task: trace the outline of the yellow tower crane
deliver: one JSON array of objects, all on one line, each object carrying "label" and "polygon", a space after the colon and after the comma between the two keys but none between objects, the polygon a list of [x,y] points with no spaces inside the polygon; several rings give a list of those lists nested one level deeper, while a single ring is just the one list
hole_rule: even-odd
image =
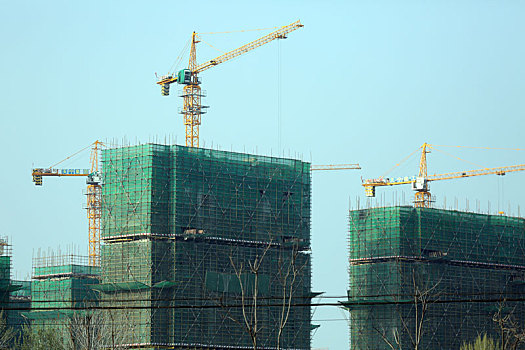
[{"label": "yellow tower crane", "polygon": [[411,184],[412,188],[415,192],[415,196],[414,203],[415,207],[425,207],[427,208],[431,206],[431,194],[429,188],[429,182],[441,180],[446,180],[493,174],[502,176],[509,172],[521,171],[525,170],[525,164],[516,165],[492,168],[484,168],[472,170],[447,173],[430,175],[427,174],[427,153],[430,153],[430,149],[433,149],[432,145],[425,143],[417,150],[421,149],[421,153],[419,165],[419,171],[418,176],[391,178],[384,178],[368,179],[363,181],[362,185],[365,189],[365,193],[367,197],[375,197],[375,188],[381,186],[389,186]]},{"label": "yellow tower crane", "polygon": [[[32,173],[33,181],[36,186],[42,186],[43,182],[43,177],[86,177],[87,191],[87,210],[89,242],[89,264],[92,266],[100,266],[100,242],[101,220],[101,196],[102,182],[99,165],[99,152],[104,143],[97,140],[90,145],[61,161],[47,168],[36,168],[32,169]],[[83,151],[91,147],[90,164],[90,169],[57,169],[55,166]]]},{"label": "yellow tower crane", "polygon": [[186,146],[193,147],[199,147],[199,127],[201,123],[201,115],[205,113],[206,106],[202,106],[201,101],[202,94],[200,86],[201,82],[198,74],[208,69],[232,59],[270,42],[276,39],[284,39],[288,33],[295,31],[303,26],[300,21],[296,21],[256,40],[199,65],[197,64],[196,53],[196,44],[200,42],[199,35],[195,32],[192,33],[191,44],[188,68],[179,71],[177,75],[169,74],[161,77],[156,83],[162,86],[162,96],[168,96],[170,84],[177,82],[184,85],[182,96],[183,98],[183,108],[181,112],[184,120],[185,130]]}]

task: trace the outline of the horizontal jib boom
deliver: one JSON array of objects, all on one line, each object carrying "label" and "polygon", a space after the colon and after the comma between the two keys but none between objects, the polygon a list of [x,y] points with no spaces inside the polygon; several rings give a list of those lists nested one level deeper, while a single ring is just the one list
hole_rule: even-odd
[{"label": "horizontal jib boom", "polygon": [[81,176],[85,176],[89,175],[90,171],[89,169],[51,169],[49,168],[45,169],[42,168],[38,169],[33,169],[33,175],[50,176],[75,175]]},{"label": "horizontal jib boom", "polygon": [[391,178],[386,178],[368,179],[364,180],[362,186],[387,186],[412,183],[416,181],[416,176],[407,176],[403,177]]},{"label": "horizontal jib boom", "polygon": [[87,175],[89,174],[89,169],[60,169],[61,174],[66,175],[78,174]]}]

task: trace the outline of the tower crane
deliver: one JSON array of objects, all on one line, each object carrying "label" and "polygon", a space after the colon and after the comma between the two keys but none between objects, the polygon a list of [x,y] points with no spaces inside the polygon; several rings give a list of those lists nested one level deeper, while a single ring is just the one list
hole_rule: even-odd
[{"label": "tower crane", "polygon": [[[101,199],[102,181],[99,169],[99,150],[105,145],[98,140],[87,147],[48,168],[36,168],[32,169],[32,173],[33,181],[36,186],[43,186],[43,177],[85,177],[87,186],[87,210],[89,242],[89,266],[100,266],[100,242],[101,220]],[[60,169],[54,167],[81,152],[91,146],[90,163],[90,169]]]},{"label": "tower crane", "polygon": [[161,91],[163,96],[168,96],[171,83],[176,83],[184,85],[181,97],[183,97],[183,108],[181,112],[184,121],[186,146],[193,147],[199,147],[199,127],[201,123],[201,115],[205,113],[204,109],[208,106],[202,106],[201,102],[202,92],[200,87],[201,81],[198,75],[206,70],[239,56],[276,39],[283,39],[291,32],[303,27],[299,20],[294,22],[260,38],[199,65],[197,64],[196,53],[196,44],[200,42],[199,35],[195,32],[192,33],[188,68],[181,70],[176,74],[168,74],[161,77],[156,83],[162,87]]},{"label": "tower crane", "polygon": [[429,188],[429,183],[433,181],[455,179],[494,174],[502,176],[509,172],[521,171],[525,170],[525,164],[516,165],[492,168],[484,168],[472,170],[430,175],[427,172],[427,155],[433,147],[429,144],[425,143],[420,147],[421,151],[418,176],[391,178],[384,178],[368,179],[363,181],[362,185],[365,189],[365,193],[367,197],[375,197],[375,188],[381,186],[389,186],[411,184],[412,188],[415,192],[414,206],[429,208],[431,205],[431,194]]}]

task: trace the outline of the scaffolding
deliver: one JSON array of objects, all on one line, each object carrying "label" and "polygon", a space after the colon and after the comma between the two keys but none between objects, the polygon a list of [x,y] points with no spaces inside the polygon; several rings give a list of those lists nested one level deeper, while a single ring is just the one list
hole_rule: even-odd
[{"label": "scaffolding", "polygon": [[[525,220],[521,218],[424,208],[406,207],[384,207],[349,211],[349,285],[347,306],[350,312],[350,335],[351,349],[390,349],[388,342],[404,347],[413,347],[418,322],[423,322],[419,347],[426,349],[458,349],[464,341],[472,342],[478,334],[488,333],[497,338],[496,327],[493,317],[498,311],[509,314],[521,325],[525,324],[525,302],[518,299],[525,291]],[[422,316],[422,306],[426,311]]]},{"label": "scaffolding", "polygon": [[20,313],[29,307],[29,300],[28,293],[30,289],[30,283],[27,281],[13,281],[11,278],[12,247],[7,237],[0,237],[0,308],[2,320],[9,327],[18,335],[21,331],[22,327],[25,323]]},{"label": "scaffolding", "polygon": [[12,280],[12,290],[10,294],[9,303],[8,322],[7,321],[8,326],[12,328],[19,335],[22,331],[24,326],[28,325],[26,318],[22,316],[22,313],[30,310],[31,304],[31,281],[26,281]]},{"label": "scaffolding", "polygon": [[0,237],[0,305],[1,315],[4,319],[5,322],[8,317],[8,313],[3,311],[9,306],[9,298],[10,292],[14,290],[14,288],[11,283],[11,263],[12,253],[11,246],[8,241],[8,237]]},{"label": "scaffolding", "polygon": [[[242,318],[242,305],[247,310],[250,306],[248,302],[242,303],[242,295],[251,301],[257,289],[259,329],[258,341],[260,349],[276,348],[279,318],[282,310],[283,294],[292,290],[293,303],[308,304],[311,298],[310,233],[310,164],[297,160],[170,145],[147,144],[103,150],[102,157],[104,179],[102,210],[102,283],[96,287],[101,292],[101,303],[120,308],[113,314],[126,336],[122,343],[135,348],[247,349],[253,347]],[[310,306],[290,307],[290,315],[280,338],[281,349],[310,349]],[[250,262],[264,254],[256,282],[247,268]],[[293,284],[282,278],[291,266],[299,267]],[[236,275],[242,265],[244,271]]]},{"label": "scaffolding", "polygon": [[51,253],[47,255],[40,255],[33,258],[33,269],[31,285],[31,311],[22,313],[30,322],[33,329],[37,330],[41,328],[54,328],[57,334],[68,335],[68,327],[71,317],[76,314],[81,314],[85,312],[86,308],[98,306],[98,295],[91,287],[99,283],[100,277],[100,266],[89,266],[88,257],[71,254],[59,255]]}]

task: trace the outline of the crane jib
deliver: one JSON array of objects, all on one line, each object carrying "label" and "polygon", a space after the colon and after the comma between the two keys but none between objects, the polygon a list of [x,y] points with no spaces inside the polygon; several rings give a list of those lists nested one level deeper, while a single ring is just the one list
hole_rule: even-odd
[{"label": "crane jib", "polygon": [[45,169],[42,168],[38,169],[33,169],[33,173],[37,173],[40,175],[89,175],[91,170],[87,169],[51,169],[49,168]]},{"label": "crane jib", "polygon": [[212,67],[236,57],[254,49],[270,42],[276,39],[280,39],[285,38],[287,34],[300,28],[303,27],[299,20],[291,24],[283,27],[277,30],[251,42],[231,51],[219,56],[200,65],[195,68],[194,73],[199,73]]}]

